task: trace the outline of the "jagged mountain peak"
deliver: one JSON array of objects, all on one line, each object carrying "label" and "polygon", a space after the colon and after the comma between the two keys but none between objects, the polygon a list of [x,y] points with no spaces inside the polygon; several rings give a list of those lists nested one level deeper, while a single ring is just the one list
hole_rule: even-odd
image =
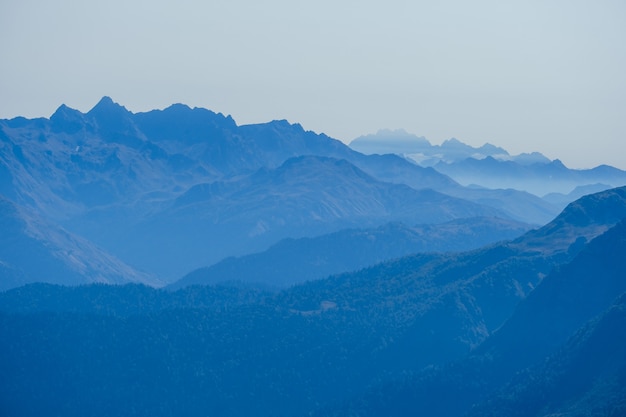
[{"label": "jagged mountain peak", "polygon": [[266,131],[291,132],[295,134],[307,133],[300,123],[292,123],[285,119],[281,119],[279,120],[273,120],[269,122],[265,123],[251,124],[241,126],[244,128],[254,129],[258,131]]},{"label": "jagged mountain peak", "polygon": [[157,114],[161,117],[167,116],[170,117],[181,117],[185,120],[189,119],[190,115],[200,118],[207,118],[232,120],[231,115],[225,116],[221,113],[217,113],[205,108],[197,107],[192,108],[186,104],[182,103],[175,103],[162,110],[154,110],[143,113],[138,113],[138,115]]},{"label": "jagged mountain peak", "polygon": [[128,112],[125,107],[114,101],[111,97],[107,96],[103,96],[99,101],[88,113],[99,112],[105,110],[109,111],[112,110],[116,110],[123,109]]},{"label": "jagged mountain peak", "polygon": [[550,164],[551,160],[539,152],[531,152],[529,153],[521,153],[515,158],[515,162],[521,165],[546,164]]},{"label": "jagged mountain peak", "polygon": [[416,145],[418,144],[424,146],[430,146],[430,143],[425,137],[412,134],[403,129],[380,129],[376,134],[363,136],[357,139],[368,141],[366,140],[375,141],[384,138],[391,141],[399,141],[404,142]]},{"label": "jagged mountain peak", "polygon": [[133,118],[133,114],[123,106],[115,102],[109,97],[105,95],[85,116],[95,128],[101,134],[109,140],[114,141],[129,141],[137,143],[143,141],[138,136],[137,130]]},{"label": "jagged mountain peak", "polygon": [[64,104],[62,104],[54,113],[50,118],[54,131],[64,131],[72,133],[79,130],[84,124],[84,114],[77,110],[69,107]]},{"label": "jagged mountain peak", "polygon": [[109,96],[104,96],[86,115],[107,123],[111,123],[121,118],[126,119],[133,114],[123,106],[115,102]]},{"label": "jagged mountain peak", "polygon": [[510,154],[504,149],[496,146],[489,143],[486,143],[481,146],[477,148],[471,146],[461,141],[456,138],[451,138],[444,141],[440,146],[441,149],[446,149],[454,151],[465,151],[470,153],[475,152],[487,156],[491,156],[495,155],[502,156],[507,156]]},{"label": "jagged mountain peak", "polygon": [[183,103],[174,103],[166,108],[164,111],[179,112],[187,112],[192,110],[189,106]]},{"label": "jagged mountain peak", "polygon": [[420,137],[409,133],[402,129],[393,130],[389,129],[380,129],[377,133],[365,135],[356,138],[351,141],[349,146],[353,149],[366,154],[386,154],[390,153],[401,154],[419,152],[423,149],[432,147],[430,143],[425,137]]},{"label": "jagged mountain peak", "polygon": [[445,145],[452,146],[468,146],[462,142],[461,141],[454,137],[451,138],[443,141],[442,146],[447,146]]},{"label": "jagged mountain peak", "polygon": [[220,138],[228,137],[227,131],[234,131],[238,127],[231,116],[225,116],[221,113],[216,113],[208,109],[196,107],[192,108],[184,104],[178,103],[163,109],[159,109],[133,114],[133,120],[143,133],[152,140],[158,141],[165,140],[174,140],[188,144],[203,142],[209,137]]},{"label": "jagged mountain peak", "polygon": [[65,115],[72,114],[72,115],[77,113],[82,114],[81,112],[68,106],[65,104],[61,104],[53,114],[50,119],[52,119],[55,117],[63,116]]}]

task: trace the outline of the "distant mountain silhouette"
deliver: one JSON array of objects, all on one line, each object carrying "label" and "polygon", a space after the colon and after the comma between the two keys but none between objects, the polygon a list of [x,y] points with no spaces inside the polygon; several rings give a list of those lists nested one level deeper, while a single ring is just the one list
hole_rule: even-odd
[{"label": "distant mountain silhouette", "polygon": [[[429,141],[422,137],[418,137],[401,130],[397,131],[381,130],[377,134],[364,136],[354,139],[350,144],[351,148],[366,154],[398,154],[414,161],[421,166],[433,167],[438,171],[447,175],[463,185],[476,185],[492,189],[507,189],[512,188],[533,193],[539,196],[552,193],[568,194],[577,187],[600,183],[608,184],[608,188],[626,185],[626,172],[609,166],[601,166],[591,169],[578,170],[565,167],[559,159],[552,161],[538,152],[516,155],[511,155],[505,150],[490,144],[486,144],[478,148],[467,145],[454,138],[443,142],[441,145],[431,145]],[[570,196],[561,198],[558,203],[561,207],[581,196],[574,193]]]},{"label": "distant mountain silhouette", "polygon": [[492,157],[481,159],[468,158],[464,160],[451,163],[439,163],[434,167],[440,172],[450,176],[463,185],[476,184],[490,188],[513,188],[530,192],[540,196],[555,192],[568,194],[577,187],[601,183],[614,187],[626,184],[626,172],[609,166],[601,166],[591,169],[568,169],[560,160],[555,160],[548,163],[539,163],[524,165],[511,161],[505,161],[497,160]]},{"label": "distant mountain silhouette", "polygon": [[188,274],[167,288],[175,289],[191,285],[204,285],[222,283],[248,283],[282,287],[359,269],[387,260],[419,252],[441,252],[473,249],[498,240],[511,239],[528,230],[528,226],[522,223],[494,218],[471,218],[450,221],[446,223],[408,227],[400,223],[392,223],[373,229],[348,229],[313,238],[284,239],[263,252],[239,257],[228,258],[212,266],[199,269]]},{"label": "distant mountain silhouette", "polygon": [[[478,148],[467,145],[455,138],[444,141],[441,145],[433,145],[425,138],[410,134],[403,130],[394,131],[383,129],[374,134],[358,137],[350,142],[350,147],[365,154],[397,154],[405,156],[424,166],[433,166],[440,162],[456,162],[470,157],[483,158],[489,156],[511,159],[509,153],[504,149],[490,144],[486,144]],[[550,160],[536,153],[536,161],[547,162]],[[528,160],[528,155],[520,157]]]},{"label": "distant mountain silhouette", "polygon": [[558,207],[561,206],[564,208],[569,202],[579,199],[585,195],[600,192],[612,188],[612,187],[606,184],[596,183],[598,184],[591,184],[583,186],[577,186],[576,188],[566,195],[559,193],[550,193],[545,195],[543,199],[547,201],[553,205]]}]

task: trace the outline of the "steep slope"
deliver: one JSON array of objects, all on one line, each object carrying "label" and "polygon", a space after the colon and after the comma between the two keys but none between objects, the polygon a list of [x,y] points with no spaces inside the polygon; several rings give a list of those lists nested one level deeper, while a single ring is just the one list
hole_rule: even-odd
[{"label": "steep slope", "polygon": [[471,410],[470,416],[523,416],[534,417],[559,415],[568,417],[579,416],[620,416],[626,414],[626,338],[623,333],[626,328],[626,294],[624,294],[605,312],[585,325],[571,337],[565,346],[559,349],[543,362],[516,375],[511,382],[501,389],[487,401]]},{"label": "steep slope", "polygon": [[173,290],[190,285],[204,285],[225,282],[237,282],[263,284],[275,287],[283,287],[306,281],[324,278],[330,275],[357,270],[387,260],[419,252],[442,252],[474,249],[496,241],[514,238],[528,230],[529,226],[517,222],[495,218],[469,218],[431,225],[406,226],[400,223],[390,223],[374,229],[349,229],[313,238],[287,239],[281,241],[263,252],[245,256],[228,258],[214,265],[196,270],[167,287]]},{"label": "steep slope", "polygon": [[262,167],[275,168],[290,158],[302,155],[319,155],[344,159],[348,159],[358,154],[338,141],[327,136],[304,130],[301,125],[281,120],[260,124],[238,126],[230,116],[225,117],[202,108],[191,109],[183,104],[176,104],[165,109],[135,114],[131,118],[144,135],[151,141],[171,152],[183,152],[188,158],[201,160],[206,164],[217,169],[223,176],[228,176],[255,171]]},{"label": "steep slope", "polygon": [[[66,221],[95,208],[116,205],[132,206],[139,200],[161,200],[173,197],[183,189],[195,183],[201,178],[216,178],[215,170],[198,160],[190,160],[179,154],[170,154],[145,138],[132,121],[132,113],[104,97],[87,115],[63,106],[49,119],[0,121],[0,162],[11,174],[12,179],[8,195],[18,204],[31,207],[55,221]],[[134,212],[142,213],[136,206]]]},{"label": "steep slope", "polygon": [[[231,416],[310,415],[313,410],[328,406],[321,415],[414,415],[417,410],[429,415],[459,415],[509,379],[503,350],[475,347],[500,328],[528,292],[533,295],[558,273],[549,274],[555,265],[573,260],[570,269],[587,275],[585,259],[596,260],[596,266],[621,271],[625,256],[597,259],[590,255],[606,246],[623,254],[624,223],[601,234],[616,223],[615,217],[626,209],[624,188],[590,196],[569,207],[553,224],[528,233],[517,240],[458,254],[422,254],[398,259],[357,272],[311,282],[271,295],[235,294],[230,302],[216,305],[212,287],[184,289],[185,293],[98,285],[80,289],[62,289],[31,286],[6,292],[0,300],[0,361],[0,384],[9,388],[0,392],[0,408],[8,415],[119,415],[134,409],[146,415],[212,415]],[[475,348],[471,361],[444,366],[449,361],[466,357]],[[361,399],[340,409],[332,406],[352,398]],[[31,298],[38,301],[31,305],[18,301]],[[586,247],[578,238],[593,239]],[[602,275],[595,276],[601,288]]]},{"label": "steep slope", "polygon": [[85,284],[94,282],[113,283],[141,282],[152,285],[161,285],[159,281],[147,274],[137,271],[86,241],[66,231],[48,223],[25,208],[19,207],[0,197],[0,222],[2,233],[0,240],[0,291],[33,282],[47,282],[61,284]]},{"label": "steep slope", "polygon": [[586,321],[608,308],[618,295],[626,291],[626,279],[624,275],[626,264],[624,257],[626,253],[626,222],[622,221],[605,233],[595,239],[571,262],[555,271],[516,309],[515,313],[495,335],[481,347],[481,351],[489,352],[490,356],[496,356],[500,351],[517,366],[530,363],[546,355],[561,344],[579,327]]},{"label": "steep slope", "polygon": [[[413,416],[416,410],[432,416],[463,416],[475,405],[472,415],[540,415],[592,406],[594,400],[607,395],[606,402],[612,407],[623,407],[621,402],[614,403],[613,394],[622,392],[621,383],[614,380],[623,371],[624,357],[620,350],[609,345],[620,346],[624,343],[623,331],[616,331],[622,324],[619,304],[607,314],[610,328],[586,339],[590,332],[595,332],[593,323],[572,339],[562,352],[557,351],[581,326],[610,307],[614,300],[626,290],[626,282],[623,272],[626,268],[626,219],[622,221],[594,239],[570,262],[561,266],[545,277],[537,287],[516,309],[504,325],[464,359],[445,366],[435,367],[371,391],[360,399],[334,411],[326,410],[319,415],[345,415],[350,413],[365,416],[385,414],[391,416]],[[620,213],[624,209],[608,203],[610,195],[601,193],[586,198],[564,213],[553,226],[565,224],[564,219],[577,219],[578,225]],[[590,346],[594,346],[608,355],[600,360]],[[515,374],[534,364],[538,367],[519,376]],[[573,384],[559,387],[559,381]],[[604,343],[608,345],[601,348],[595,343]],[[597,363],[598,369],[586,368]],[[512,378],[511,384],[498,392]],[[548,355],[553,355],[547,362],[543,362]],[[452,396],[455,402],[445,401]],[[549,227],[544,232],[557,230]],[[602,208],[593,203],[603,203]]]},{"label": "steep slope", "polygon": [[[475,353],[476,357],[489,358],[498,369],[495,384],[519,370],[537,363],[534,367],[514,379],[491,399],[474,411],[472,415],[498,415],[501,411],[508,415],[545,415],[559,411],[566,415],[610,415],[609,411],[616,407],[624,410],[624,401],[615,403],[614,393],[622,392],[626,360],[623,347],[626,341],[623,335],[624,325],[624,295],[611,307],[614,300],[626,291],[626,279],[624,275],[626,268],[626,219],[591,242],[571,263],[564,265],[548,277],[516,310],[506,324]],[[576,333],[587,320],[592,321]],[[558,350],[569,339],[569,343]]]}]

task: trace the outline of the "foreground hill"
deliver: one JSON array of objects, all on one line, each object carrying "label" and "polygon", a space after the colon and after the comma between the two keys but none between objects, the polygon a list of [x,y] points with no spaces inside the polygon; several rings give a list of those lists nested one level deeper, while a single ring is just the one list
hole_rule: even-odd
[{"label": "foreground hill", "polygon": [[546,416],[550,415],[571,416],[621,416],[626,414],[626,339],[623,335],[626,327],[626,294],[623,294],[609,309],[580,328],[563,347],[553,352],[545,361],[523,371],[517,375],[505,386],[500,389],[488,400],[471,410],[470,416]]},{"label": "foreground hill", "polygon": [[[33,285],[5,292],[0,300],[0,370],[0,385],[7,388],[0,395],[0,406],[6,415],[105,415],[120,414],[143,415],[306,415],[323,406],[332,416],[339,403],[346,403],[349,410],[363,410],[365,415],[394,415],[395,406],[409,406],[404,410],[431,410],[419,402],[427,397],[439,406],[452,404],[464,408],[487,397],[492,387],[506,384],[509,368],[497,360],[507,351],[480,344],[504,331],[521,300],[531,297],[558,274],[570,271],[588,275],[588,268],[597,268],[597,278],[607,271],[623,271],[623,246],[624,224],[615,225],[626,215],[626,188],[590,195],[572,204],[555,221],[516,240],[458,254],[421,254],[398,259],[356,272],[307,283],[273,294],[235,288],[226,289],[193,287],[173,292],[134,286],[94,286],[73,288]],[[459,375],[445,366],[450,360],[462,361],[473,349],[475,360]],[[599,278],[596,289],[609,295],[615,289]],[[574,284],[568,294],[584,294],[589,288]],[[468,395],[464,382],[486,394],[482,396]],[[479,375],[467,372],[483,365],[493,372]],[[436,391],[453,380],[456,391]],[[439,369],[446,369],[447,380],[435,380]],[[216,302],[216,294],[222,294],[226,302]],[[609,259],[594,256],[606,250]],[[361,398],[356,407],[349,398]],[[592,308],[602,312],[601,301]],[[453,394],[456,401],[442,401]],[[549,326],[549,317],[539,324]]]},{"label": "foreground hill", "polygon": [[[373,390],[359,400],[332,411],[328,409],[319,415],[374,415],[405,416],[414,415],[416,410],[432,416],[496,415],[527,416],[568,415],[621,415],[624,409],[622,380],[626,362],[622,347],[626,340],[623,335],[625,278],[623,272],[626,267],[626,219],[588,243],[570,263],[564,264],[548,275],[520,305],[502,327],[464,359],[444,366],[432,368]],[[455,397],[454,403],[443,399],[449,396]]]}]

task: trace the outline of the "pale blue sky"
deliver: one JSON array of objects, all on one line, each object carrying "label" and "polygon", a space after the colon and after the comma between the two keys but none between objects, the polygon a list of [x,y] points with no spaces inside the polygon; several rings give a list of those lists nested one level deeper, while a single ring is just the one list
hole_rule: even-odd
[{"label": "pale blue sky", "polygon": [[476,146],[488,142],[501,146],[513,153],[540,151],[573,167],[591,167],[605,162],[626,169],[626,4],[623,0],[574,1],[398,1],[299,1],[295,0],[139,1],[0,0],[0,118],[49,116],[62,103],[86,112],[105,94],[134,112],[166,107],[176,101],[232,115],[239,125],[285,119],[344,141],[385,128],[401,128],[439,143],[452,136]]}]

